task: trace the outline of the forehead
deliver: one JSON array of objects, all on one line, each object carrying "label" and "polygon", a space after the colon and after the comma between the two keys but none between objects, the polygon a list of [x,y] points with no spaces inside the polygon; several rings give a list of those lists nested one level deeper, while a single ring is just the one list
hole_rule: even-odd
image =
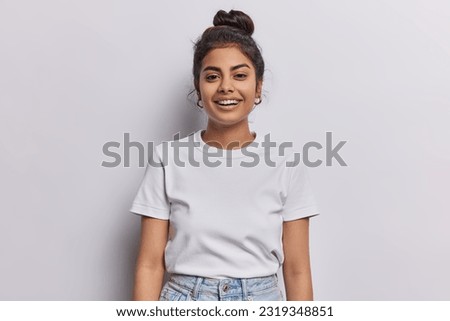
[{"label": "forehead", "polygon": [[209,66],[214,66],[218,67],[227,68],[241,64],[245,63],[251,67],[253,67],[252,63],[238,48],[233,46],[234,47],[218,48],[214,49],[209,52],[205,57],[202,63],[202,68]]}]

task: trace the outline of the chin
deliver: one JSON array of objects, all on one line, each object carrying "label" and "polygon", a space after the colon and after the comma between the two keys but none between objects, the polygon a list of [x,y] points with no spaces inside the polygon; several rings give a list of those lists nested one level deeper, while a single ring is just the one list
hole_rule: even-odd
[{"label": "chin", "polygon": [[232,116],[230,114],[230,117],[212,117],[208,116],[208,121],[213,122],[211,123],[217,124],[223,126],[227,126],[227,127],[235,125],[243,122],[248,120],[248,115],[240,117],[236,117],[236,115]]}]

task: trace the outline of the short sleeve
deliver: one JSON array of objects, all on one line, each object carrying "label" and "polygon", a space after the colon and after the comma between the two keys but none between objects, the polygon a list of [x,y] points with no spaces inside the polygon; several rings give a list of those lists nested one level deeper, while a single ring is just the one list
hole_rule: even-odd
[{"label": "short sleeve", "polygon": [[170,211],[170,204],[167,197],[165,179],[165,169],[161,160],[157,152],[158,145],[157,147],[153,149],[153,154],[147,165],[145,173],[130,210],[131,213],[167,220],[169,219]]},{"label": "short sleeve", "polygon": [[282,214],[283,218],[283,221],[289,221],[319,215],[319,210],[310,184],[309,177],[306,166],[301,161],[297,165],[293,166],[287,167],[290,172],[290,178]]}]

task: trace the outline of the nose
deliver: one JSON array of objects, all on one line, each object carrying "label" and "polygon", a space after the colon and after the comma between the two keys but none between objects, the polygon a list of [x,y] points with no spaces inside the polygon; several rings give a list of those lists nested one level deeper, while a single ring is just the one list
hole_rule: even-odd
[{"label": "nose", "polygon": [[234,88],[231,81],[228,78],[224,77],[223,79],[222,77],[222,82],[221,82],[219,87],[218,90],[220,93],[224,93],[233,92],[234,90]]}]

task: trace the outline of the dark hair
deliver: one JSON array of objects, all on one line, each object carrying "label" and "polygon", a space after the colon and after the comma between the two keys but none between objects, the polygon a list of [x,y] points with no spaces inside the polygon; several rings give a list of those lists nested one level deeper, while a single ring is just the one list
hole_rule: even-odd
[{"label": "dark hair", "polygon": [[239,48],[241,52],[251,60],[255,68],[256,78],[257,82],[263,79],[264,69],[264,61],[258,46],[251,36],[254,31],[254,25],[252,20],[248,15],[241,11],[235,10],[231,10],[228,12],[221,10],[215,14],[213,21],[213,26],[206,29],[194,45],[194,56],[193,65],[194,85],[196,90],[199,91],[199,78],[203,59],[212,49],[235,46]]}]

